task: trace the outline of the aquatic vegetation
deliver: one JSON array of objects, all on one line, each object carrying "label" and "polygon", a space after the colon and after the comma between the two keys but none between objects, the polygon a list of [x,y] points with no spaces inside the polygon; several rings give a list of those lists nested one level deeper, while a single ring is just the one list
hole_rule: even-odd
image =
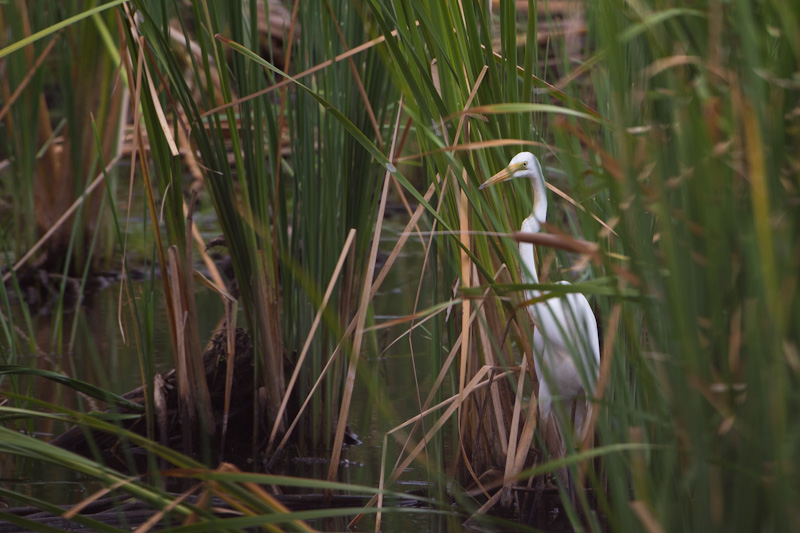
[{"label": "aquatic vegetation", "polygon": [[[797,276],[800,270],[798,146],[798,9],[792,2],[703,2],[690,8],[608,1],[573,6],[513,2],[331,2],[280,9],[267,2],[184,2],[172,7],[148,0],[85,7],[61,30],[67,12],[49,11],[16,43],[0,42],[1,65],[19,81],[32,70],[33,98],[10,101],[13,85],[1,88],[10,107],[2,137],[11,171],[29,176],[2,249],[12,259],[32,244],[33,182],[47,127],[11,128],[7,123],[36,124],[46,79],[28,56],[92,20],[120,63],[101,61],[102,95],[116,95],[107,80],[120,79],[132,122],[125,141],[143,200],[143,241],[149,274],[143,287],[124,282],[120,304],[124,333],[136,343],[146,431],[123,430],[129,412],[86,413],[37,398],[32,385],[55,376],[8,369],[0,377],[5,397],[0,454],[67,466],[130,494],[178,520],[221,528],[250,526],[268,518],[302,530],[301,519],[336,515],[330,507],[311,514],[288,513],[262,486],[297,483],[210,462],[226,430],[214,423],[202,353],[199,292],[210,290],[225,312],[216,346],[225,352],[226,380],[232,385],[236,325],[246,327],[253,345],[251,459],[272,468],[285,448],[326,451],[326,471],[302,486],[322,492],[359,491],[359,505],[342,513],[350,518],[403,512],[382,490],[396,491],[411,466],[425,482],[427,513],[486,522],[503,506],[524,523],[546,526],[536,508],[557,506],[561,520],[591,530],[797,529],[799,427],[792,420],[800,404]],[[546,460],[537,421],[532,325],[525,310],[530,289],[547,298],[582,292],[593,307],[601,335],[600,378],[590,395],[592,439],[577,444],[567,431],[564,459]],[[126,480],[124,474],[31,437],[43,420],[109,431],[137,443],[155,479]],[[370,488],[338,485],[347,421],[357,409],[386,424],[379,477]],[[537,154],[551,190],[548,222],[537,235],[513,233],[532,208],[526,183],[479,191],[477,187],[521,150]],[[126,249],[127,223],[113,179],[100,171],[115,160],[106,150],[109,122],[83,117],[85,164],[75,183],[101,172],[116,246]],[[25,291],[11,274],[2,290],[2,353],[6,363],[29,367],[23,353],[43,354],[29,309],[10,304]],[[156,351],[166,349],[174,359],[185,457],[157,444]],[[215,492],[248,516],[236,522],[161,491],[158,476],[200,479],[197,490]],[[203,204],[211,206],[224,236],[214,242],[229,258],[234,281],[223,279],[194,226]],[[389,271],[413,276],[408,300],[394,299],[384,314],[376,312]],[[381,380],[397,380],[413,393],[415,416],[400,418]],[[391,346],[408,345],[404,372],[365,375]],[[538,283],[526,283],[519,266],[518,241],[536,243]],[[77,388],[88,406],[102,395],[59,365],[58,391]],[[544,488],[546,475],[566,466],[578,487],[573,497],[556,478],[558,498]],[[393,203],[404,228],[379,254]],[[29,7],[20,1],[4,11],[3,27]],[[169,330],[169,347],[155,346],[155,326]],[[409,261],[402,257],[412,243],[422,250]],[[123,103],[108,101],[106,118]],[[2,173],[2,190],[16,190]],[[59,117],[44,117],[54,132]]]}]

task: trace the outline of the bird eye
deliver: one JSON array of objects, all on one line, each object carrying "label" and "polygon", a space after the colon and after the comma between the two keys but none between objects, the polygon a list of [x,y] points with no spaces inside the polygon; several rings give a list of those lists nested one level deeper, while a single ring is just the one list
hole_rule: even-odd
[{"label": "bird eye", "polygon": [[527,167],[528,166],[528,162],[526,161],[524,161],[523,164],[524,167]]}]

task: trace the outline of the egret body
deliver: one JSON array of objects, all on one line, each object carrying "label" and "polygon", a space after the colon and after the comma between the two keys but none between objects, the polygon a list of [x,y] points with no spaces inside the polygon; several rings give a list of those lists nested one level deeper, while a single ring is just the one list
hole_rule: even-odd
[{"label": "egret body", "polygon": [[[564,428],[573,426],[575,443],[583,442],[587,432],[593,406],[588,398],[594,391],[599,372],[599,340],[596,319],[584,294],[574,293],[546,299],[547,291],[531,289],[525,291],[526,301],[537,301],[527,306],[527,310],[536,327],[534,333],[535,368],[539,381],[538,401],[544,435],[551,453],[562,456],[567,452],[563,436]],[[537,233],[546,219],[547,203],[545,184],[541,166],[537,158],[528,151],[516,155],[505,169],[488,179],[480,188],[516,178],[529,178],[533,189],[533,212],[522,223],[522,232]],[[535,265],[533,244],[523,242],[518,245],[526,283],[539,284]],[[567,408],[553,411],[554,401],[564,401]],[[574,404],[574,424],[561,418],[570,416]],[[570,285],[565,280],[559,284]]]}]

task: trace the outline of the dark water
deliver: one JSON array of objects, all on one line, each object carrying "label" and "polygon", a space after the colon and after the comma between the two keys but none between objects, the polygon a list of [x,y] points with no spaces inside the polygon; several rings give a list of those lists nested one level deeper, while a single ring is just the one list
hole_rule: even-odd
[{"label": "dark water", "polygon": [[[381,354],[365,355],[360,365],[349,420],[351,428],[360,437],[361,445],[347,447],[342,454],[339,481],[373,487],[378,487],[386,432],[419,413],[419,402],[423,401],[435,377],[431,372],[424,327],[413,338],[413,358],[418,372],[415,380],[412,362],[412,347],[406,337]],[[117,283],[93,295],[89,304],[68,315],[62,335],[55,334],[51,315],[33,316],[33,331],[37,331],[37,344],[47,352],[47,356],[27,355],[9,363],[63,371],[68,375],[123,393],[140,386],[142,382],[137,345],[128,309],[123,311],[124,342],[118,319],[119,287]],[[66,471],[18,458],[0,457],[0,486],[57,504],[69,504],[82,500],[101,488],[99,484]],[[411,311],[417,287],[423,247],[411,238],[374,303],[376,321],[380,322]],[[152,293],[155,315],[153,336],[157,371],[165,371],[172,365],[160,280],[135,283],[135,290],[142,302]],[[382,529],[386,531],[429,531],[460,530],[461,519],[422,512],[384,513]],[[203,344],[212,336],[224,312],[219,296],[199,285],[196,294],[201,340]],[[436,479],[420,463],[413,463],[391,490],[429,495]],[[37,398],[85,411],[94,407],[43,379],[23,384],[34,387]],[[317,457],[295,462],[294,475],[322,479],[327,476],[329,450]],[[386,478],[394,466],[401,446],[390,436],[386,441]],[[403,226],[390,223],[385,229],[381,248],[389,252]],[[66,429],[57,424],[46,423],[35,429],[40,435],[57,434]],[[382,344],[386,344],[405,329],[408,325],[396,327],[382,336]],[[341,520],[330,524],[313,524],[318,528],[339,529],[347,523]],[[374,518],[367,516],[358,530],[374,530]],[[419,310],[430,306],[424,286]],[[454,457],[446,437],[444,457]]]}]

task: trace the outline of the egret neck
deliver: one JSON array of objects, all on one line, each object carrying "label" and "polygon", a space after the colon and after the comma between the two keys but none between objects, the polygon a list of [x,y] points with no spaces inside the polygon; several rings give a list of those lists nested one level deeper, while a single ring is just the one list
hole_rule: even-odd
[{"label": "egret neck", "polygon": [[[532,214],[524,220],[521,227],[521,231],[527,233],[538,233],[541,228],[541,224],[545,222],[547,211],[547,202],[545,186],[541,168],[537,160],[535,160],[534,168],[527,171],[526,173],[530,179],[533,191],[533,200],[534,202]],[[539,283],[535,262],[534,253],[534,245],[530,243],[519,242],[519,250],[522,262],[524,266],[523,272],[526,282],[537,284]],[[534,297],[538,296],[541,291],[528,291]]]}]

